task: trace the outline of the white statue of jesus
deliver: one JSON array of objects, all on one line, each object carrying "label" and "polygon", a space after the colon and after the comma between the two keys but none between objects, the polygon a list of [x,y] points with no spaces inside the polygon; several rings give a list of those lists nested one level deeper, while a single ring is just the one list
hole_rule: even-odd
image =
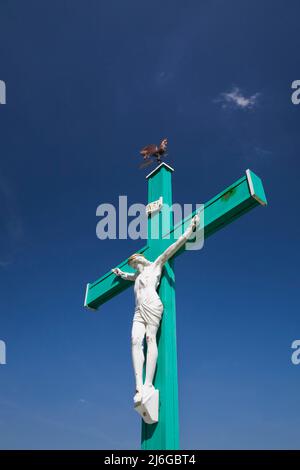
[{"label": "white statue of jesus", "polygon": [[[190,225],[184,233],[157,258],[154,262],[150,262],[141,254],[132,254],[127,263],[137,271],[134,273],[126,273],[117,268],[111,270],[117,275],[127,280],[134,281],[135,305],[135,311],[133,319],[132,334],[131,342],[132,346],[132,358],[135,375],[136,391],[134,398],[134,406],[139,406],[142,402],[145,402],[154,391],[153,380],[157,362],[158,352],[156,339],[156,335],[159,327],[163,311],[163,305],[157,291],[160,281],[164,264],[185,244],[197,227],[200,220],[198,215],[193,217]],[[147,348],[146,372],[144,385],[143,382],[143,367],[144,363],[143,342],[146,334]]]}]

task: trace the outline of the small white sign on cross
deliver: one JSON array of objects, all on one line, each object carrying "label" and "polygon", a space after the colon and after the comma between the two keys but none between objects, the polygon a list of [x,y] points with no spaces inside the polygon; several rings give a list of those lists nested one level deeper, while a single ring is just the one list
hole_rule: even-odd
[{"label": "small white sign on cross", "polygon": [[151,202],[146,206],[146,212],[147,216],[149,216],[157,212],[162,209],[163,203],[163,197],[161,196],[158,200]]}]

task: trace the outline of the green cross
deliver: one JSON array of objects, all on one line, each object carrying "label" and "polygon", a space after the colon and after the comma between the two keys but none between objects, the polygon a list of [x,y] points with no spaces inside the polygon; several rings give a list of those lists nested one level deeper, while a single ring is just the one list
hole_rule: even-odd
[{"label": "green cross", "polygon": [[[154,424],[147,424],[142,421],[142,430],[141,447],[145,450],[179,449],[178,385],[177,368],[176,324],[174,262],[172,258],[165,266],[159,288],[159,294],[164,306],[164,311],[160,327],[157,335],[158,345],[158,359],[154,383],[155,388],[159,390],[159,422]],[[204,206],[202,217],[204,233],[206,238],[258,205],[266,205],[267,201],[261,179],[250,170],[246,170],[246,174],[230,186],[207,202]],[[163,198],[163,205],[160,211],[150,216],[148,224],[148,242],[139,252],[144,254],[151,262],[160,254],[175,240],[177,232],[181,234],[196,212],[196,211],[173,227],[172,215],[166,206],[172,206],[172,177],[173,169],[165,163],[162,163],[147,176],[148,184],[148,204]],[[129,281],[123,280],[110,271],[96,281],[87,285],[84,306],[95,309],[133,284]],[[171,229],[170,237],[166,237],[160,230],[158,238],[152,239],[150,235],[150,222],[159,217],[159,227],[165,227],[164,222],[169,222]],[[132,268],[128,265],[127,259],[121,263],[117,267],[125,271],[132,272]],[[185,251],[184,248],[177,252],[175,256]]]}]

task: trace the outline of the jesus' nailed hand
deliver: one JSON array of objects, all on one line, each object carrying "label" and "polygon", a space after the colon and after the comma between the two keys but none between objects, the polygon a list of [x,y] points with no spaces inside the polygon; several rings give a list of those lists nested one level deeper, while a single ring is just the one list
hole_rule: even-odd
[{"label": "jesus' nailed hand", "polygon": [[[160,255],[155,261],[151,262],[139,253],[133,254],[128,260],[128,264],[136,271],[133,273],[124,272],[118,268],[112,269],[115,274],[128,281],[134,281],[135,305],[135,310],[133,320],[131,343],[132,345],[132,357],[136,386],[136,392],[134,398],[134,406],[138,406],[149,398],[155,390],[153,384],[153,380],[157,362],[158,351],[157,347],[156,336],[160,323],[163,312],[163,305],[157,291],[160,281],[164,264],[181,248],[182,248],[196,230],[200,222],[199,214],[193,217],[189,226],[183,234]],[[143,366],[144,362],[143,343],[146,334],[147,348],[146,368],[145,381],[143,385]]]}]

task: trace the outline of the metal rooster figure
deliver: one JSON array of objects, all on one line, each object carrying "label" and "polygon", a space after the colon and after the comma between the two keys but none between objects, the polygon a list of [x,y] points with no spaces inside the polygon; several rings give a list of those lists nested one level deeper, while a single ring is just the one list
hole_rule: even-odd
[{"label": "metal rooster figure", "polygon": [[159,146],[155,145],[157,144],[152,144],[148,145],[141,149],[140,153],[145,161],[140,167],[143,168],[155,162],[157,163],[161,163],[161,159],[167,155],[166,153],[168,140],[166,138],[161,141],[161,142]]}]

